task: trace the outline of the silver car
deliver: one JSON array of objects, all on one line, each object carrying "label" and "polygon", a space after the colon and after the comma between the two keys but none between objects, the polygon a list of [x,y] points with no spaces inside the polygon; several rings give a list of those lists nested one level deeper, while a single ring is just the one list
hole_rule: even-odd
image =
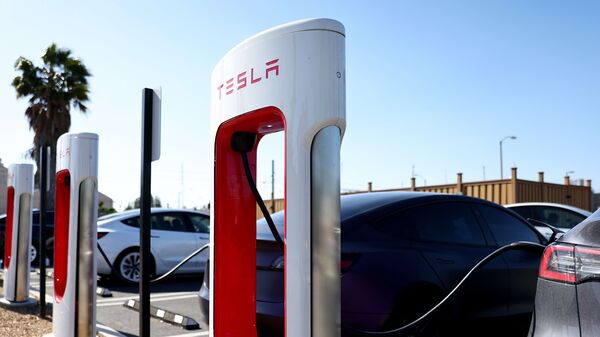
[{"label": "silver car", "polygon": [[[505,207],[514,211],[526,219],[534,219],[546,223],[559,229],[564,232],[566,232],[589,217],[593,213],[573,206],[555,203],[535,202],[528,202],[526,203],[518,203],[505,205]],[[549,228],[533,223],[537,230],[541,233],[548,239],[552,235],[552,231]]]},{"label": "silver car", "polygon": [[540,266],[533,319],[531,324],[529,336],[534,337],[562,337],[566,336],[591,337],[600,336],[600,211],[596,211],[587,219],[569,231],[556,242],[546,248]]},{"label": "silver car", "polygon": [[[153,275],[160,275],[168,271],[200,247],[209,242],[209,230],[210,220],[208,212],[186,210],[151,208],[151,250]],[[140,259],[139,248],[139,237],[140,211],[136,209],[106,216],[98,219],[98,243],[104,254],[97,254],[98,275],[113,275],[126,282],[135,283],[139,282],[139,263]],[[177,273],[195,273],[204,271],[207,259],[206,254],[199,254],[179,269]],[[113,266],[112,270],[105,259]]]}]

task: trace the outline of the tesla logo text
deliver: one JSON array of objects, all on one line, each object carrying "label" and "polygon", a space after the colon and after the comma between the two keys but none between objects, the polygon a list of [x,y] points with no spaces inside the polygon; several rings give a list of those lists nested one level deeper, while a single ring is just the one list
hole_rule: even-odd
[{"label": "tesla logo text", "polygon": [[265,63],[265,68],[259,69],[251,68],[248,72],[248,70],[241,72],[235,76],[228,79],[217,87],[217,89],[219,96],[219,100],[221,99],[224,91],[226,96],[232,94],[235,90],[240,91],[246,87],[257,83],[264,79],[265,80],[269,79],[269,77],[275,77],[279,75],[279,67],[278,63],[279,59],[273,59]]}]

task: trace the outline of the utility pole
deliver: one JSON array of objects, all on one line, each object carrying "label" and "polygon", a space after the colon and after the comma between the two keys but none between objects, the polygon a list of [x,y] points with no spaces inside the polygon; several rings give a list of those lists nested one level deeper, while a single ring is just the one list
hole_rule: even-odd
[{"label": "utility pole", "polygon": [[184,197],[184,165],[182,162],[181,166],[181,170],[180,185],[181,190],[180,191],[181,203],[180,208],[185,208]]},{"label": "utility pole", "polygon": [[506,136],[501,140],[499,141],[500,153],[500,179],[503,180],[503,142],[506,140],[510,139],[514,140],[518,138],[515,136]]},{"label": "utility pole", "polygon": [[275,211],[275,202],[274,193],[275,175],[274,160],[272,160],[272,166],[271,185],[271,213],[274,213]]}]

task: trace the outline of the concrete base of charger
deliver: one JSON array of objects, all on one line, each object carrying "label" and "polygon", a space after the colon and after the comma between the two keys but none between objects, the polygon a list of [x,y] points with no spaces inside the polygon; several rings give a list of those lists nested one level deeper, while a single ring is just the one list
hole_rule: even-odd
[{"label": "concrete base of charger", "polygon": [[0,299],[0,305],[8,307],[19,307],[36,306],[38,305],[38,301],[32,298],[28,298],[27,300],[20,302],[14,302],[10,301],[5,298],[1,298],[3,299]]}]

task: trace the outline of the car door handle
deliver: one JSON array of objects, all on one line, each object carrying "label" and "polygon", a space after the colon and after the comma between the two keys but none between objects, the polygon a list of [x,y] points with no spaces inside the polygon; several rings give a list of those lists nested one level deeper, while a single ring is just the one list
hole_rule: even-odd
[{"label": "car door handle", "polygon": [[436,258],[436,260],[438,263],[445,264],[453,264],[455,263],[454,260],[441,258]]},{"label": "car door handle", "polygon": [[160,236],[154,235],[149,236],[152,238],[160,238]]}]

